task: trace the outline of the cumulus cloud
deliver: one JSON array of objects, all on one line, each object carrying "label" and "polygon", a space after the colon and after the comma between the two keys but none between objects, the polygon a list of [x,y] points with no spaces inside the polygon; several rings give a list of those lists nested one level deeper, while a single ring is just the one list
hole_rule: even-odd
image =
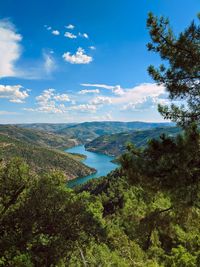
[{"label": "cumulus cloud", "polygon": [[156,97],[147,96],[142,98],[137,100],[138,101],[128,103],[126,106],[125,104],[121,110],[138,111],[145,111],[149,109],[151,109],[158,105],[159,101],[159,99],[160,98]]},{"label": "cumulus cloud", "polygon": [[0,20],[0,59],[1,57],[0,64],[0,77],[12,76],[16,76],[18,75],[17,71],[15,67],[15,63],[19,58],[21,54],[21,50],[20,41],[22,40],[22,36],[16,32],[16,30],[13,24],[8,20]]},{"label": "cumulus cloud", "polygon": [[[132,88],[123,88],[119,85],[114,86],[105,84],[92,84],[86,83],[80,85],[95,88],[101,88],[113,91],[113,95],[109,97],[104,95],[105,96],[98,96],[90,100],[89,104],[97,105],[101,106],[107,104],[112,104],[113,107],[117,106],[119,110],[124,111],[145,111],[149,110],[156,109],[158,104],[169,104],[168,95],[163,85],[159,85],[152,83],[144,83],[139,85]],[[91,89],[94,90],[96,89]]]},{"label": "cumulus cloud", "polygon": [[100,93],[100,90],[98,89],[90,89],[92,90],[88,89],[85,89],[80,91],[77,93],[82,94],[89,94],[93,93],[98,94]]},{"label": "cumulus cloud", "polygon": [[124,90],[124,94],[120,97],[116,97],[112,99],[114,104],[125,104],[127,103],[140,104],[147,101],[150,97],[153,101],[158,98],[162,99],[167,98],[167,95],[165,89],[163,85],[159,85],[152,83],[146,83],[133,87],[134,88]]},{"label": "cumulus cloud", "polygon": [[101,84],[96,84],[82,83],[84,84],[80,84],[85,87],[85,86],[88,87],[94,87],[106,89],[111,90],[114,94],[119,95],[123,95],[125,93],[123,88],[120,87],[120,85],[114,85],[116,86],[111,85]]},{"label": "cumulus cloud", "polygon": [[78,37],[74,34],[69,32],[65,32],[64,35],[66,38],[72,39],[76,39]]},{"label": "cumulus cloud", "polygon": [[75,26],[71,24],[67,25],[69,26],[65,26],[65,28],[72,30],[76,27]]},{"label": "cumulus cloud", "polygon": [[60,32],[58,30],[54,30],[53,29],[52,34],[56,36],[60,35]]},{"label": "cumulus cloud", "polygon": [[68,102],[71,101],[68,95],[66,94],[58,94],[53,97],[56,101],[64,102]]},{"label": "cumulus cloud", "polygon": [[67,111],[67,107],[62,103],[60,102],[67,102],[71,101],[68,95],[66,94],[58,94],[55,89],[50,88],[43,91],[40,95],[36,97],[36,103],[37,107],[35,108],[27,108],[24,110],[34,112],[34,111],[38,112],[49,113],[66,113]]},{"label": "cumulus cloud", "polygon": [[95,113],[97,109],[97,106],[92,104],[81,104],[79,105],[70,107],[68,110],[73,110],[82,112],[86,112]]},{"label": "cumulus cloud", "polygon": [[112,101],[110,97],[102,96],[98,96],[96,97],[89,102],[94,105],[111,104],[112,102]]},{"label": "cumulus cloud", "polygon": [[72,54],[69,52],[64,53],[62,57],[63,57],[64,60],[72,64],[90,64],[88,63],[92,62],[93,58],[90,56],[89,56],[86,54],[85,53],[84,48],[83,50],[80,46],[75,54]]},{"label": "cumulus cloud", "polygon": [[22,90],[23,87],[20,85],[0,85],[0,98],[4,98],[9,100],[9,102],[18,103],[24,103],[24,100],[29,96],[28,91],[30,90]]}]

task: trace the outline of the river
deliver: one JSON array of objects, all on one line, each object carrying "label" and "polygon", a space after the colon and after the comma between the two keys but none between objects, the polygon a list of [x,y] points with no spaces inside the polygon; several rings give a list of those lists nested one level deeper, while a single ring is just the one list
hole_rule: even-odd
[{"label": "river", "polygon": [[90,167],[94,168],[98,171],[96,173],[85,177],[80,177],[76,179],[69,181],[68,186],[71,187],[82,184],[86,182],[91,179],[98,178],[106,175],[117,167],[117,165],[110,161],[114,159],[114,157],[109,156],[99,153],[92,152],[88,151],[86,151],[84,146],[82,145],[80,146],[76,146],[66,150],[65,151],[69,153],[76,153],[85,155],[87,158],[83,160],[83,163]]}]

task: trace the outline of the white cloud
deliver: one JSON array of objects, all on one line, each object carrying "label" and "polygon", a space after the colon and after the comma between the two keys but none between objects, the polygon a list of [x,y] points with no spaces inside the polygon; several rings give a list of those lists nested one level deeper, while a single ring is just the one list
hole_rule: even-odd
[{"label": "white cloud", "polygon": [[79,105],[70,107],[70,108],[67,109],[69,110],[73,110],[82,112],[86,112],[95,113],[97,109],[96,105],[88,104],[81,104]]},{"label": "white cloud", "polygon": [[72,30],[76,27],[75,26],[71,24],[67,25],[69,26],[65,26],[65,28]]},{"label": "white cloud", "polygon": [[112,102],[112,101],[110,97],[102,96],[98,96],[96,97],[89,102],[94,105],[111,104]]},{"label": "white cloud", "polygon": [[96,50],[96,47],[94,46],[90,46],[88,47],[92,50]]},{"label": "white cloud", "polygon": [[76,53],[71,55],[71,53],[69,52],[64,53],[62,57],[64,58],[64,60],[72,64],[90,64],[88,63],[92,62],[93,58],[90,56],[86,55],[84,49],[80,48],[79,47]]},{"label": "white cloud", "polygon": [[44,26],[48,31],[52,29],[52,27],[47,25],[44,25]]},{"label": "white cloud", "polygon": [[[152,83],[147,83],[141,84],[132,88],[126,88],[128,89],[123,88],[119,85],[114,86],[105,84],[92,84],[86,83],[80,85],[95,88],[101,88],[105,89],[110,90],[115,94],[111,97],[105,96],[98,96],[91,100],[90,101],[91,104],[96,105],[112,104],[112,107],[117,106],[119,110],[126,111],[145,111],[149,110],[156,109],[158,104],[169,104],[168,96],[163,85],[159,85]],[[96,89],[91,89],[94,90]]]},{"label": "white cloud", "polygon": [[74,39],[78,38],[77,37],[76,35],[69,32],[65,32],[64,36],[67,38]]},{"label": "white cloud", "polygon": [[159,85],[152,83],[144,83],[130,89],[124,89],[124,94],[119,97],[112,98],[114,104],[124,104],[131,103],[136,104],[144,102],[150,99],[149,98],[149,97],[153,99],[160,97],[165,95],[167,97],[164,86],[162,85],[159,86]]},{"label": "white cloud", "polygon": [[24,100],[29,96],[28,91],[30,90],[21,90],[23,87],[20,85],[0,85],[0,98],[4,98],[9,100],[9,102],[18,103],[24,103]]},{"label": "white cloud", "polygon": [[81,84],[82,86],[87,87],[95,87],[107,89],[111,89],[114,87],[112,86],[111,86],[103,84],[96,84],[85,83]]},{"label": "white cloud", "polygon": [[58,30],[54,30],[53,29],[52,34],[57,36],[61,34],[60,33]]},{"label": "white cloud", "polygon": [[80,91],[77,93],[82,94],[88,94],[92,93],[99,94],[100,93],[99,89],[95,89],[91,90],[93,89],[89,90],[91,89],[87,90],[89,89],[85,89]]},{"label": "white cloud", "polygon": [[87,39],[89,38],[88,34],[87,33],[83,33],[82,36]]},{"label": "white cloud", "polygon": [[94,87],[106,89],[110,90],[116,95],[123,95],[125,93],[123,88],[120,87],[120,85],[115,85],[115,86],[103,84],[91,84],[88,83],[84,84],[80,84],[85,87],[85,86],[88,87]]},{"label": "white cloud", "polygon": [[148,96],[141,98],[134,102],[131,102],[126,105],[125,104],[121,110],[137,111],[142,110],[140,111],[145,111],[149,109],[151,109],[158,105],[159,101],[158,102],[158,97],[155,97]]},{"label": "white cloud", "polygon": [[125,94],[124,89],[121,88],[120,85],[117,85],[112,88],[112,92],[116,95],[124,95]]},{"label": "white cloud", "polygon": [[[55,62],[52,56],[46,53],[43,54],[44,58],[44,68],[46,73],[49,74],[53,71],[55,70],[56,66]],[[50,53],[52,54],[51,51]]]},{"label": "white cloud", "polygon": [[17,72],[15,67],[15,63],[19,58],[21,54],[21,50],[20,41],[22,40],[22,36],[16,32],[16,30],[14,26],[10,21],[6,20],[0,20],[0,59],[1,57],[0,64],[0,77],[13,76],[17,76]]},{"label": "white cloud", "polygon": [[26,108],[25,110],[33,112],[36,111],[36,112],[51,113],[66,113],[67,111],[67,107],[63,104],[59,102],[69,102],[71,101],[68,95],[66,94],[57,94],[55,90],[55,89],[50,88],[43,91],[42,94],[36,97],[36,101],[37,107],[35,108]]},{"label": "white cloud", "polygon": [[66,94],[58,94],[53,97],[56,101],[64,102],[68,102],[71,101],[68,95]]}]

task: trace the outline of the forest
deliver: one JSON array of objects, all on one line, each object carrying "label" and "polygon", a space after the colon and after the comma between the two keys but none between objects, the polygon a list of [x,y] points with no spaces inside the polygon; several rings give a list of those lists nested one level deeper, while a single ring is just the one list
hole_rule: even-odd
[{"label": "forest", "polygon": [[51,266],[63,267],[68,266],[74,267],[83,266],[156,267],[193,267],[200,266],[200,133],[199,129],[200,113],[200,34],[199,17],[177,36],[171,30],[168,19],[161,17],[157,17],[150,13],[147,20],[147,26],[152,41],[147,46],[148,51],[158,54],[164,63],[158,67],[150,66],[147,71],[157,84],[164,84],[169,94],[171,106],[159,105],[158,109],[165,119],[169,119],[181,127],[181,132],[169,137],[162,133],[159,138],[149,140],[145,147],[128,144],[126,150],[119,157],[120,167],[105,177],[92,181],[72,189],[66,186],[66,180],[61,171],[47,171],[43,173],[36,173],[31,170],[31,166],[18,157],[14,157],[6,162],[2,161],[0,167],[0,266],[32,267]]}]

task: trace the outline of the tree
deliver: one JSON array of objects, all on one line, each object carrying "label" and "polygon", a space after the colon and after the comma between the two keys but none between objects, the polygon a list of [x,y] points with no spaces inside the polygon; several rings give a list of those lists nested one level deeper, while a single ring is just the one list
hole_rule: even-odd
[{"label": "tree", "polygon": [[[200,122],[200,26],[193,21],[188,28],[176,37],[169,25],[169,21],[163,17],[159,18],[150,13],[148,17],[147,24],[150,33],[151,41],[147,46],[149,51],[157,52],[163,60],[167,61],[167,66],[161,65],[158,69],[151,65],[148,69],[149,73],[158,84],[164,84],[164,85],[169,93],[171,100],[179,101],[179,104],[172,104],[171,107],[159,105],[159,111],[166,119],[170,119],[184,126],[189,124],[194,121],[198,123]],[[198,17],[200,21],[200,14]]]},{"label": "tree", "polygon": [[92,240],[95,240],[98,235],[98,240],[104,237],[104,222],[102,216],[102,204],[95,197],[91,197],[89,193],[84,192],[76,195],[72,190],[67,188],[64,181],[64,177],[61,173],[56,172],[38,177],[31,174],[27,165],[21,159],[14,159],[6,164],[0,165],[0,262],[0,266],[57,266],[62,260],[68,262],[71,254]]}]

